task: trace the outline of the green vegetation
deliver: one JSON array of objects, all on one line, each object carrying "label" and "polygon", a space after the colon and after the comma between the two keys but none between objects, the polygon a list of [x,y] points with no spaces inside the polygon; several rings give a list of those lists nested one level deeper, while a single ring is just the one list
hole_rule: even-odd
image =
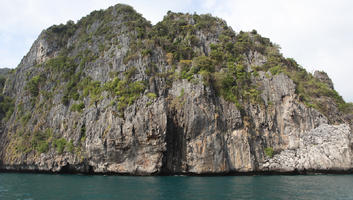
[{"label": "green vegetation", "polygon": [[113,80],[106,83],[104,85],[105,90],[109,91],[111,95],[115,98],[115,100],[113,104],[117,106],[118,111],[119,111],[121,116],[123,116],[123,113],[127,106],[131,105],[138,97],[142,94],[146,87],[144,82],[140,81],[131,81],[132,76],[136,72],[136,68],[130,68],[126,73],[125,71],[125,76],[123,80],[121,80],[117,77],[116,76]]},{"label": "green vegetation", "polygon": [[69,21],[65,24],[67,25],[62,24],[58,25],[55,25],[47,29],[45,33],[48,41],[55,43],[61,47],[65,46],[68,40],[75,32],[77,27],[73,21]]},{"label": "green vegetation", "polygon": [[65,80],[69,79],[71,76],[71,75],[75,73],[77,66],[77,64],[75,63],[73,58],[66,56],[68,55],[64,52],[60,55],[54,58],[50,59],[45,63],[45,67],[56,73],[62,73]]},{"label": "green vegetation", "polygon": [[[123,32],[131,37],[128,51],[124,58],[124,64],[129,65],[130,61],[151,56],[155,47],[160,46],[165,51],[167,63],[175,68],[177,66],[179,70],[178,78],[194,81],[195,75],[202,75],[204,85],[211,87],[219,95],[225,99],[235,103],[240,109],[246,103],[262,103],[258,86],[253,78],[258,76],[258,71],[270,72],[269,76],[274,76],[283,73],[287,74],[297,85],[296,91],[300,100],[308,106],[318,109],[325,114],[328,110],[320,98],[325,97],[333,100],[341,111],[348,112],[353,110],[352,105],[344,102],[337,92],[329,88],[297,65],[293,59],[286,59],[280,54],[278,46],[270,42],[268,38],[261,37],[256,30],[249,32],[241,32],[236,35],[223,20],[209,15],[195,15],[169,12],[162,21],[153,26],[131,7],[124,5],[118,5],[105,10],[95,11],[83,18],[76,25],[71,21],[64,25],[53,26],[47,30],[48,37],[50,37],[59,44],[63,44],[74,34],[79,34],[80,43],[88,43],[97,45],[99,52],[94,52],[89,49],[84,49],[75,57],[67,56],[70,49],[66,49],[61,55],[48,61],[45,65],[55,72],[60,72],[63,79],[67,81],[62,100],[63,104],[68,105],[71,99],[76,100],[89,96],[92,104],[102,100],[102,91],[107,90],[116,99],[111,103],[116,106],[121,113],[139,97],[146,87],[146,83],[139,81],[131,82],[131,77],[135,72],[136,68],[130,67],[122,81],[117,77],[104,84],[96,81],[92,81],[89,77],[82,79],[82,70],[85,66],[98,58],[100,52],[106,51],[114,42],[114,36]],[[217,36],[217,42],[210,45],[210,54],[206,55],[202,52],[194,50],[200,47],[200,41],[198,36],[200,33]],[[246,62],[252,59],[254,51],[266,56],[266,63],[260,67],[252,66],[253,70],[246,69]],[[28,90],[35,98],[39,93],[40,82],[44,80],[35,75],[28,83]],[[156,68],[151,65],[146,66],[146,74],[153,76],[159,75],[166,78],[169,86],[173,80],[174,73],[156,74]],[[116,27],[111,24],[119,15],[126,22]],[[102,22],[94,32],[86,32],[94,22]],[[73,104],[71,110],[80,112],[83,108],[83,104]],[[151,99],[156,98],[151,94],[146,95]],[[122,30],[121,25],[128,28]],[[105,43],[100,37],[105,38]],[[81,70],[76,70],[79,65]]]},{"label": "green vegetation", "polygon": [[82,75],[79,71],[78,73],[75,74],[75,73],[69,77],[66,78],[70,80],[66,83],[66,88],[65,86],[62,99],[62,103],[65,105],[68,105],[71,99],[76,100],[78,100],[80,96],[78,92],[78,88],[77,86],[81,78]]},{"label": "green vegetation", "polygon": [[268,147],[264,149],[265,155],[270,158],[272,158],[274,154],[274,151],[272,147]]},{"label": "green vegetation", "polygon": [[82,90],[82,96],[85,97],[89,96],[91,100],[91,103],[95,103],[99,101],[103,98],[101,95],[101,94],[103,90],[104,89],[99,81],[94,81],[89,77],[87,77],[83,79],[78,83],[78,89]]},{"label": "green vegetation", "polygon": [[0,94],[0,122],[3,119],[5,119],[6,122],[10,117],[14,111],[14,100],[11,98],[7,96]]},{"label": "green vegetation", "polygon": [[[269,71],[274,76],[278,74],[283,73],[290,77],[296,85],[296,92],[300,100],[309,107],[313,107],[328,116],[329,112],[328,108],[325,105],[332,101],[336,104],[340,111],[345,112],[352,112],[353,108],[350,103],[345,103],[342,97],[337,92],[315,78],[303,68],[298,65],[292,58],[285,59],[279,51],[279,47],[276,45],[271,43],[268,38],[264,38],[258,35],[256,31],[252,31],[251,33],[240,32],[236,37],[237,41],[234,46],[233,52],[238,55],[234,61],[240,61],[251,55],[249,53],[256,51],[266,56],[267,60],[265,64],[261,67],[253,67],[253,75],[256,76],[257,71]],[[255,91],[248,88],[246,93],[250,91],[250,95],[256,95]],[[214,48],[220,46],[214,46],[210,48]],[[232,60],[228,56],[228,60]],[[241,88],[246,89],[242,85]]]},{"label": "green vegetation", "polygon": [[[254,50],[264,54],[271,49],[271,51],[276,52],[278,47],[270,42],[269,38],[264,38],[257,34],[255,30],[250,33],[241,32],[237,35],[228,27],[224,21],[209,15],[194,15],[169,12],[163,21],[154,26],[149,36],[165,50],[167,63],[171,65],[177,64],[180,70],[179,78],[191,81],[194,79],[194,75],[198,74],[203,77],[203,83],[207,86],[213,88],[218,95],[223,96],[226,100],[234,102],[240,109],[244,103],[262,103],[257,84],[252,81],[252,77],[258,76],[257,70],[249,71],[245,68],[245,62],[250,59]],[[194,52],[194,48],[199,46],[199,42],[196,35],[197,32],[218,36],[219,42],[210,45],[211,53],[207,56],[198,52]],[[281,71],[279,67],[270,69],[275,74],[280,73]],[[193,24],[188,23],[192,20]]]},{"label": "green vegetation", "polygon": [[77,58],[69,57],[66,49],[63,49],[59,56],[52,58],[45,62],[43,66],[45,70],[42,74],[49,74],[55,76],[49,79],[56,84],[54,85],[59,85],[63,82],[67,82],[63,92],[62,103],[65,105],[69,105],[70,99],[79,100],[79,94],[77,90],[77,83],[79,82],[82,75],[82,71],[76,72],[78,66],[74,60],[81,57],[77,55]]},{"label": "green vegetation", "polygon": [[81,102],[77,104],[73,104],[71,107],[71,111],[76,112],[83,112],[81,111],[85,108],[85,104],[82,102]]},{"label": "green vegetation", "polygon": [[49,149],[49,144],[52,140],[53,134],[51,129],[47,129],[43,132],[39,131],[34,132],[34,133],[31,139],[31,142],[33,149],[40,153],[46,153]]},{"label": "green vegetation", "polygon": [[52,142],[53,137],[53,133],[51,129],[46,129],[42,131],[37,130],[32,133],[27,132],[22,128],[18,129],[16,133],[12,135],[10,142],[8,151],[9,155],[16,156],[14,157],[19,156],[24,153],[28,153],[32,151],[34,151],[38,153],[45,153],[49,151],[51,142]]},{"label": "green vegetation", "polygon": [[[218,95],[222,96],[227,100],[235,103],[237,107],[241,108],[243,104],[248,102],[257,103],[261,103],[260,92],[257,88],[257,85],[250,79],[258,75],[256,70],[248,72],[243,64],[245,60],[244,55],[246,51],[260,49],[264,52],[264,46],[270,43],[265,39],[261,39],[262,43],[257,43],[254,47],[250,47],[254,37],[259,38],[255,36],[251,36],[250,33],[245,33],[241,32],[235,39],[235,34],[229,31],[228,27],[223,26],[224,30],[223,32],[219,37],[221,43],[211,44],[211,53],[208,57],[203,55],[195,56],[192,60],[180,60],[178,64],[180,68],[179,78],[183,79],[192,80],[195,74],[200,74],[203,78],[203,83],[207,86],[213,88]],[[236,42],[232,44],[231,40],[236,40]],[[171,56],[168,56],[174,59],[175,55]],[[249,48],[244,48],[249,46],[250,45]]]},{"label": "green vegetation", "polygon": [[192,60],[180,60],[179,64],[181,68],[181,70],[179,76],[180,79],[184,79],[191,80],[193,77],[194,73],[192,70],[191,72]]},{"label": "green vegetation", "polygon": [[179,98],[183,98],[185,93],[185,92],[184,88],[182,88],[180,93]]},{"label": "green vegetation", "polygon": [[249,57],[252,52],[256,51],[262,54],[266,54],[266,51],[268,51],[268,49],[274,49],[274,51],[278,51],[278,46],[272,44],[268,38],[265,38],[259,35],[256,30],[251,31],[253,32],[244,32],[240,31],[240,32],[236,37],[236,42],[233,49],[233,52],[238,55],[243,55],[247,57]]},{"label": "green vegetation", "polygon": [[24,126],[25,126],[30,119],[32,114],[33,113],[28,112],[26,113],[21,117],[20,122],[21,120],[21,125]]},{"label": "green vegetation", "polygon": [[[120,5],[113,6],[105,10],[94,11],[85,17],[79,20],[76,25],[73,21],[69,21],[65,24],[55,25],[47,29],[45,33],[48,40],[54,43],[60,47],[65,47],[67,44],[69,38],[76,34],[79,36],[80,44],[85,43],[90,43],[98,37],[104,36],[107,44],[112,45],[109,41],[113,40],[117,32],[125,29],[121,29],[121,27],[116,27],[116,29],[112,29],[112,24],[115,22],[113,21],[119,17],[115,15],[118,15],[125,21],[124,25],[128,27],[127,32],[135,31],[137,36],[138,37],[143,38],[146,32],[146,28],[152,25],[147,21],[131,7],[126,5],[118,4]],[[88,28],[92,26],[95,22],[99,22],[99,27],[93,32],[87,32]],[[102,50],[106,48],[100,49]]]},{"label": "green vegetation", "polygon": [[296,93],[298,94],[299,100],[303,102],[306,106],[314,108],[318,110],[327,116],[329,115],[329,111],[325,105],[330,101],[334,102],[341,112],[352,112],[352,108],[350,104],[345,102],[341,96],[333,89],[332,89],[326,84],[315,78],[312,74],[308,73],[305,69],[299,66],[294,60],[290,58],[286,59],[282,57],[278,50],[274,50],[273,47],[269,47],[266,50],[267,61],[262,68],[256,68],[259,70],[270,71],[273,76],[280,73],[284,73],[292,79],[296,85]]},{"label": "green vegetation", "polygon": [[347,113],[352,112],[351,104],[345,102],[341,96],[336,91],[332,89],[326,84],[321,82],[303,69],[298,70],[286,72],[292,79],[296,84],[296,91],[298,94],[300,100],[304,102],[308,106],[317,109],[327,116],[330,112],[325,105],[329,103],[327,100],[333,101],[341,112],[345,112]]},{"label": "green vegetation", "polygon": [[65,138],[55,136],[52,129],[48,128],[43,131],[41,130],[37,130],[33,132],[26,132],[24,128],[22,128],[17,130],[16,134],[13,134],[11,138],[8,151],[9,151],[9,155],[14,156],[19,156],[30,152],[41,153],[47,153],[50,149],[55,148],[57,153],[61,154],[65,151],[73,153],[76,148],[74,145],[72,139],[69,143]]},{"label": "green vegetation", "polygon": [[30,94],[33,97],[37,97],[39,94],[39,88],[40,84],[46,79],[41,75],[38,75],[34,76],[27,82],[26,89]]},{"label": "green vegetation", "polygon": [[[133,59],[137,58],[137,52],[141,53],[143,57],[152,55],[153,41],[141,41],[146,38],[147,29],[151,28],[151,24],[146,20],[131,7],[119,4],[106,10],[95,11],[80,20],[76,24],[70,21],[65,25],[61,25],[53,26],[46,31],[46,37],[57,44],[62,48],[58,56],[48,60],[44,65],[45,72],[41,73],[52,75],[51,81],[55,81],[58,88],[63,90],[62,103],[69,107],[71,100],[77,101],[89,96],[90,100],[90,105],[95,104],[103,99],[102,93],[105,89],[104,85],[97,81],[93,81],[90,77],[85,76],[83,72],[85,67],[93,62],[114,44],[119,44],[115,37],[118,34],[128,34],[132,38],[130,46],[131,55],[127,54],[125,60]],[[135,90],[140,90],[142,86],[139,82],[131,84],[123,80],[120,84],[120,88],[127,86],[120,94],[115,94],[120,97],[117,103],[120,111],[136,99]],[[39,93],[39,81],[30,81],[29,91],[36,97]],[[78,38],[79,42],[74,43],[69,48],[67,44],[68,39],[75,34]],[[80,112],[83,108],[83,103],[71,105],[71,110]],[[87,43],[98,47],[99,52],[95,52],[94,48],[83,48]],[[92,32],[87,31],[94,23],[98,23],[98,28]],[[119,25],[114,22],[118,19],[125,21]],[[66,82],[65,87],[60,87],[62,82]],[[79,50],[72,56],[73,49]],[[127,74],[127,79],[131,76]]]},{"label": "green vegetation", "polygon": [[213,60],[210,58],[206,56],[198,56],[200,57],[195,57],[193,60],[192,67],[192,71],[193,73],[197,73],[201,71],[206,71],[211,73],[215,71],[214,65],[213,64]]},{"label": "green vegetation", "polygon": [[[194,15],[178,13],[168,12],[167,16],[164,17],[163,21],[156,24],[148,34],[151,39],[155,41],[155,43],[161,46],[164,50],[172,55],[173,59],[168,64],[177,63],[181,60],[192,60],[194,56],[198,56],[197,55],[192,48],[200,45],[200,41],[196,35],[197,31],[201,31],[207,33],[214,33],[217,31],[217,27],[226,27],[225,22],[217,18],[213,17],[209,15]],[[195,23],[190,25],[189,20],[193,20]]]},{"label": "green vegetation", "polygon": [[80,132],[80,136],[81,138],[80,141],[82,145],[85,141],[86,139],[86,127],[84,123],[81,127]]},{"label": "green vegetation", "polygon": [[[142,39],[146,38],[147,28],[148,30],[151,26],[150,22],[146,20],[130,6],[120,4],[116,6],[108,8],[107,10],[94,11],[89,15],[83,18],[78,22],[78,26],[82,27],[80,34],[80,43],[95,43],[99,42],[98,47],[100,53],[110,49],[113,44],[115,45],[119,43],[118,42],[115,37],[119,34],[128,34],[131,39],[130,48],[124,59],[124,63],[127,64],[131,60],[137,59],[139,57],[139,53],[141,53],[143,57],[148,56],[152,54],[151,48],[147,48],[148,45],[142,43]],[[101,22],[99,26],[95,32],[91,33],[87,33],[85,28],[90,26],[96,21]],[[116,19],[123,20],[123,24],[116,23]],[[92,56],[88,56],[87,58],[92,58]],[[119,49],[122,47],[118,44]],[[103,36],[104,40],[100,40]]]},{"label": "green vegetation", "polygon": [[156,99],[157,97],[158,96],[154,93],[147,93],[147,97],[150,99]]},{"label": "green vegetation", "polygon": [[0,90],[2,91],[5,85],[6,79],[6,77],[2,75],[0,75]]},{"label": "green vegetation", "polygon": [[235,65],[232,63],[228,63],[228,67],[224,71],[215,73],[214,78],[215,76],[215,81],[214,86],[219,94],[224,97],[224,99],[235,103],[238,108],[241,108],[241,102],[248,102],[257,103],[261,102],[260,93],[256,86],[251,80],[252,73],[246,71],[244,65]]},{"label": "green vegetation", "polygon": [[[56,25],[49,28],[46,32],[47,39],[62,48],[59,56],[50,59],[44,64],[46,72],[42,74],[56,75],[55,76],[57,86],[62,82],[67,82],[63,92],[62,103],[65,105],[69,105],[71,99],[76,100],[82,99],[79,89],[83,90],[84,96],[90,95],[91,103],[101,100],[101,88],[100,83],[94,82],[90,80],[81,79],[84,75],[82,72],[84,67],[88,64],[96,60],[102,52],[108,50],[112,45],[117,43],[114,37],[123,31],[129,34],[138,40],[137,42],[141,43],[141,39],[145,38],[147,33],[146,29],[152,25],[146,20],[131,7],[126,5],[119,4],[119,5],[111,7],[106,10],[95,11],[80,20],[76,24],[70,20],[66,25]],[[28,89],[34,96],[38,96],[38,82],[32,81]],[[67,47],[67,40],[76,33],[80,42],[71,44],[74,46]],[[93,48],[79,49],[86,43],[98,46],[99,52],[92,51]],[[95,23],[100,24],[94,32],[88,32],[89,27]],[[147,56],[152,54],[150,49],[141,48],[143,55]],[[70,52],[75,48],[80,50],[76,56],[69,56]],[[116,25],[115,21],[118,19],[125,22],[121,25]],[[90,83],[87,86],[80,82]],[[122,25],[127,27],[127,29],[121,27]],[[79,71],[76,67],[80,67]]]},{"label": "green vegetation", "polygon": [[58,138],[60,139],[55,139],[54,142],[56,149],[56,151],[60,154],[62,154],[63,153],[65,148],[68,143],[66,139],[64,138]]},{"label": "green vegetation", "polygon": [[75,147],[72,140],[69,140],[71,141],[67,143],[66,146],[68,152],[73,153],[75,148]]}]

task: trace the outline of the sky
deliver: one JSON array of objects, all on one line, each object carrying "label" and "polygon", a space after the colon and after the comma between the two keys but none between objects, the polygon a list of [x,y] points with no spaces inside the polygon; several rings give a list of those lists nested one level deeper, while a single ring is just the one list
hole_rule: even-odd
[{"label": "sky", "polygon": [[0,0],[0,68],[5,67],[13,68],[17,66],[23,57],[28,51],[40,32],[54,24],[65,23],[69,20],[78,20],[92,11],[107,8],[118,3],[128,4],[132,6],[147,19],[154,24],[161,20],[168,10],[175,12],[185,12],[201,14],[209,13],[225,20],[237,33],[241,30],[248,31],[255,29],[263,36],[269,38],[281,47],[281,51],[285,57],[294,58],[298,63],[309,71],[322,70],[326,71],[333,80],[335,88],[343,97],[346,101],[353,102],[353,85],[350,80],[353,76],[353,1],[349,0],[219,0],[180,0],[176,1],[158,0],[64,0],[57,1],[51,0]]}]

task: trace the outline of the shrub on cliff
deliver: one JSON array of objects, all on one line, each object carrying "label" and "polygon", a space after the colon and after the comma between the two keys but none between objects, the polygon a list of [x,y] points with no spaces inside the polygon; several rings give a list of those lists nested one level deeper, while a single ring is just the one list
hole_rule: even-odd
[{"label": "shrub on cliff", "polygon": [[40,75],[35,75],[37,76],[33,76],[27,83],[26,88],[28,92],[29,92],[32,97],[37,97],[39,93],[39,89],[40,83],[44,81],[44,77]]},{"label": "shrub on cliff", "polygon": [[272,147],[268,147],[264,149],[265,155],[270,158],[272,158],[274,154],[274,151]]}]

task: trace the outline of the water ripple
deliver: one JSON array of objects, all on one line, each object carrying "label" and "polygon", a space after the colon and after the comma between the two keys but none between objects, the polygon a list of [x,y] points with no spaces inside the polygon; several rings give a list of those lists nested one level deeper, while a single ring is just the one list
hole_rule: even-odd
[{"label": "water ripple", "polygon": [[164,177],[139,177],[117,176],[91,176],[69,175],[57,175],[0,173],[0,200],[7,200],[17,199],[24,200],[35,200],[48,199],[87,200],[122,199],[167,200],[188,199],[192,200],[239,199],[254,199],[258,200],[277,199],[281,200],[294,199],[309,199],[313,200],[320,199],[353,199],[353,191],[351,188],[353,181],[353,175],[326,175],[304,176],[251,176],[205,177],[170,176]]}]

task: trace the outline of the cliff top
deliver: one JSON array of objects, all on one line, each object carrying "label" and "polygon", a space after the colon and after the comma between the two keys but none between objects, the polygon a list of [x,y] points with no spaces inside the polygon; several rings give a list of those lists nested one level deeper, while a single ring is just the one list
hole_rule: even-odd
[{"label": "cliff top", "polygon": [[[239,106],[247,99],[261,103],[260,92],[254,81],[260,71],[265,72],[268,76],[272,76],[283,73],[292,79],[296,85],[296,92],[299,99],[309,107],[315,108],[329,117],[332,110],[327,104],[334,104],[338,112],[348,113],[352,111],[351,104],[345,103],[342,97],[334,90],[333,85],[329,78],[322,73],[313,75],[309,73],[292,59],[283,57],[277,45],[273,44],[270,40],[259,35],[256,30],[236,33],[228,26],[224,20],[208,15],[189,14],[168,12],[162,21],[153,26],[130,6],[118,4],[105,10],[94,11],[76,23],[70,21],[65,24],[55,25],[43,31],[29,53],[22,61],[18,68],[25,68],[33,66],[45,66],[52,65],[52,69],[42,68],[48,71],[57,70],[53,73],[66,73],[66,76],[71,76],[81,70],[81,76],[88,76],[82,74],[82,71],[108,52],[113,56],[112,49],[117,48],[125,54],[123,63],[127,68],[132,67],[130,62],[140,57],[151,57],[156,54],[154,50],[161,50],[166,57],[167,64],[173,68],[177,67],[180,71],[180,78],[190,80],[194,75],[199,74],[204,77],[204,83],[214,89],[216,93]],[[107,78],[90,77],[95,80],[106,82]],[[149,79],[143,75],[139,79],[143,81]],[[40,52],[33,50],[39,48],[38,43],[42,48]],[[112,62],[104,58],[101,62]],[[120,73],[119,78],[124,78]],[[140,73],[144,69],[139,69]]]}]

